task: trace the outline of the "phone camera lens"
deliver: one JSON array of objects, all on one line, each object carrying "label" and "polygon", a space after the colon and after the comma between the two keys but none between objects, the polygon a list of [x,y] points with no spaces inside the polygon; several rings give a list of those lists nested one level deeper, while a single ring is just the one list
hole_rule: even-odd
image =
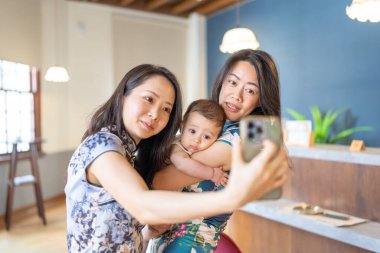
[{"label": "phone camera lens", "polygon": [[257,129],[257,133],[261,134],[263,131],[262,127],[258,127]]},{"label": "phone camera lens", "polygon": [[251,139],[253,139],[255,135],[253,134],[255,133],[251,132],[248,134],[248,138]]},{"label": "phone camera lens", "polygon": [[249,122],[248,124],[248,128],[253,128],[254,127],[254,123],[253,122]]}]

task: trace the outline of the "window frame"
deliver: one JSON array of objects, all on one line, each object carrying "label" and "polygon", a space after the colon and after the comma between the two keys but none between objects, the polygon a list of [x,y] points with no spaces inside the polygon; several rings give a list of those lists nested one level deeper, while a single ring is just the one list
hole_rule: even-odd
[{"label": "window frame", "polygon": [[[32,95],[33,99],[34,113],[32,117],[34,117],[34,139],[41,139],[41,92],[40,75],[40,71],[35,67],[28,65],[30,69],[29,73],[30,77],[30,92]],[[30,156],[29,151],[18,152],[17,160],[22,160],[29,159]],[[11,153],[4,154],[0,154],[0,164],[9,162],[11,158]],[[42,147],[41,142],[38,145],[38,156],[42,155]],[[6,89],[0,88],[1,91]],[[16,63],[18,62],[13,62]]]}]

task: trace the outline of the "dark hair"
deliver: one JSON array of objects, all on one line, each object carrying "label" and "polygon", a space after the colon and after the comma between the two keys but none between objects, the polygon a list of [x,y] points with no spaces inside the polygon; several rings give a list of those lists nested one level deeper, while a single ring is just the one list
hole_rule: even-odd
[{"label": "dark hair", "polygon": [[149,64],[142,64],[132,69],[125,75],[112,95],[105,104],[100,107],[94,114],[91,119],[89,126],[84,135],[82,141],[87,137],[97,132],[102,128],[114,125],[116,126],[116,132],[120,137],[125,129],[122,116],[123,108],[123,97],[129,95],[133,89],[137,87],[153,76],[159,75],[165,77],[172,85],[175,91],[175,101],[169,118],[169,122],[161,132],[149,138],[140,141],[138,147],[138,151],[136,163],[137,170],[149,186],[151,184],[154,174],[164,162],[169,153],[171,145],[175,135],[179,128],[182,115],[182,100],[180,87],[176,78],[169,70],[163,67]]},{"label": "dark hair", "polygon": [[271,115],[280,117],[281,113],[279,78],[277,68],[273,59],[266,51],[246,49],[237,52],[230,56],[218,74],[212,88],[212,99],[219,103],[219,96],[221,88],[226,77],[228,75],[235,64],[240,61],[244,61],[249,62],[256,71],[259,84],[260,105],[253,110],[250,114],[263,115]]},{"label": "dark hair", "polygon": [[204,99],[200,99],[192,102],[188,107],[183,117],[183,121],[182,122],[184,126],[186,124],[190,113],[195,112],[197,112],[207,119],[215,122],[217,126],[222,128],[225,123],[226,119],[226,116],[224,111],[222,107],[216,102],[211,100]]}]

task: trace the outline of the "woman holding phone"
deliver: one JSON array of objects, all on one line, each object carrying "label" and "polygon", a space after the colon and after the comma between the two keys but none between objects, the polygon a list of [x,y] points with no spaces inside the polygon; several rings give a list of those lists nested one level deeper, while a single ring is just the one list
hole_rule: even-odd
[{"label": "woman holding phone", "polygon": [[[212,99],[220,104],[224,110],[227,120],[221,136],[212,146],[205,150],[192,155],[192,158],[211,167],[222,167],[225,171],[230,170],[231,166],[232,139],[233,135],[239,134],[239,120],[248,115],[269,115],[279,117],[281,112],[280,105],[280,92],[278,72],[273,58],[264,51],[247,49],[238,52],[229,57],[220,71],[214,83],[212,93]],[[152,242],[148,252],[154,253],[169,252],[187,253],[194,252],[201,253],[215,251],[221,234],[224,230],[231,213],[226,213],[215,216],[208,216],[173,225],[170,229]],[[177,190],[183,188],[183,192],[199,192],[218,191],[222,190],[223,186],[216,187],[212,181],[203,181],[181,173],[172,166],[169,166],[156,173],[152,186],[156,189]],[[285,174],[275,180],[279,186],[286,182]],[[285,152],[281,150],[278,155],[285,158]]]}]

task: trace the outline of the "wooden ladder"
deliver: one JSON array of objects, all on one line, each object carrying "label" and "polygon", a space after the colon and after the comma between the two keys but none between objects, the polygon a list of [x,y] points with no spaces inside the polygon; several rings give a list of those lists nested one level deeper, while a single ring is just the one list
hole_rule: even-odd
[{"label": "wooden ladder", "polygon": [[11,155],[9,175],[8,185],[7,200],[5,219],[6,229],[9,230],[11,225],[11,218],[13,202],[15,188],[22,185],[33,184],[37,203],[38,213],[39,216],[42,220],[44,225],[47,224],[46,220],[43,200],[42,196],[40,178],[38,165],[37,161],[38,157],[38,144],[41,143],[41,140],[30,141],[29,144],[28,158],[31,163],[31,170],[32,174],[28,175],[20,176],[16,176],[17,159],[18,153],[17,148],[18,142],[13,143],[13,146]]}]

